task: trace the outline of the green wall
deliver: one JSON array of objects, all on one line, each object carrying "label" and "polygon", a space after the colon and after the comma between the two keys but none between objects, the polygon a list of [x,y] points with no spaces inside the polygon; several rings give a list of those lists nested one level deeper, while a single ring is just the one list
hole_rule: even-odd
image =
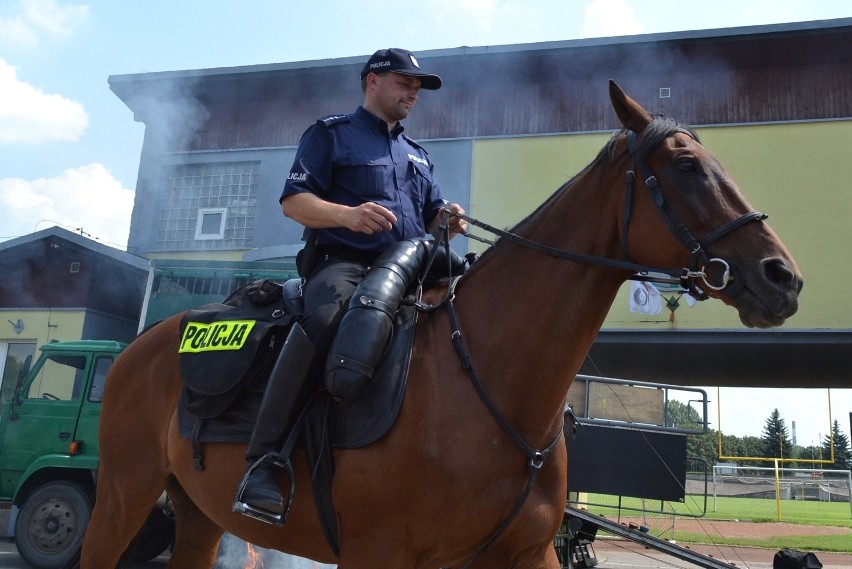
[{"label": "green wall", "polygon": [[[847,171],[852,164],[852,121],[821,122],[709,127],[696,129],[703,143],[727,169],[755,208],[770,215],[768,222],[785,242],[798,262],[805,279],[799,312],[785,324],[784,328],[809,329],[848,329],[852,327],[852,302],[846,290],[852,274],[849,247],[852,242],[852,179]],[[508,227],[522,219],[564,182],[591,162],[609,138],[611,132],[498,139],[474,140],[471,180],[471,215],[499,227]],[[719,302],[709,301],[690,307],[682,299],[672,321],[668,308],[656,317],[631,313],[628,308],[628,284],[623,287],[606,320],[605,328],[742,328],[735,310]],[[481,250],[483,246],[471,241],[471,248]]]}]

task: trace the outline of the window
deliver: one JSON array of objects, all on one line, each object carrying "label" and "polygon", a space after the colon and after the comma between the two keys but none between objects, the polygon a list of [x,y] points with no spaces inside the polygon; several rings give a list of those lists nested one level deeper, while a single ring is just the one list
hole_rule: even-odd
[{"label": "window", "polygon": [[159,206],[159,215],[156,239],[158,249],[166,251],[209,250],[249,248],[252,244],[259,179],[259,162],[233,162],[226,163],[184,164],[167,168],[163,179],[165,187]]},{"label": "window", "polygon": [[195,239],[201,240],[206,239],[224,239],[225,224],[227,213],[227,208],[205,208],[199,209],[195,235]]},{"label": "window", "polygon": [[114,361],[112,357],[98,357],[96,361],[92,380],[92,384],[89,396],[89,401],[94,402],[102,402],[103,394],[107,373]]},{"label": "window", "polygon": [[42,399],[70,401],[79,397],[84,378],[84,374],[87,358],[83,356],[53,356],[45,360],[38,374],[31,383],[26,395],[28,399]]},{"label": "window", "polygon": [[32,342],[0,342],[0,359],[3,363],[2,374],[0,378],[0,411],[3,405],[12,398],[19,381],[29,372],[36,350],[36,344]]}]

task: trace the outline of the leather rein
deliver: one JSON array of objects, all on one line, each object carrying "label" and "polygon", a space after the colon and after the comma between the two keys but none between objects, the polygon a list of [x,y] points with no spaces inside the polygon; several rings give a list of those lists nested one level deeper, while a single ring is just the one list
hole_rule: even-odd
[{"label": "leather rein", "polygon": [[[733,276],[731,263],[708,255],[706,249],[721,237],[752,221],[762,221],[768,216],[755,210],[723,225],[701,240],[696,239],[664,195],[655,176],[651,172],[646,162],[637,156],[638,138],[631,130],[626,134],[629,152],[660,215],[668,228],[690,253],[689,266],[684,268],[658,268],[632,262],[628,251],[627,236],[636,177],[634,169],[627,172],[625,206],[623,217],[624,233],[623,249],[626,260],[613,259],[558,249],[528,239],[509,231],[502,230],[460,213],[452,214],[473,225],[520,245],[554,257],[584,263],[631,271],[635,274],[629,280],[676,284],[698,300],[705,300],[710,297],[696,284],[699,278],[705,288],[720,291],[737,284],[725,293],[732,297],[741,292],[744,283]],[[538,473],[562,437],[564,429],[560,428],[554,440],[545,449],[537,449],[529,445],[504,418],[485,389],[463,341],[454,306],[455,289],[461,277],[454,277],[446,294],[438,305],[415,303],[419,310],[431,311],[443,306],[448,312],[454,345],[478,395],[495,421],[525,455],[527,460],[527,482],[524,490],[507,517],[459,569],[468,569],[482,554],[509,526],[522,508],[531,492]],[[438,230],[442,243],[449,254],[449,212],[445,210]],[[705,268],[718,263],[723,269],[720,284],[711,283]],[[424,276],[435,257],[434,251],[428,260]],[[650,273],[667,274],[668,278],[655,276]],[[688,131],[678,130],[690,136]]]},{"label": "leather rein", "polygon": [[[749,222],[766,220],[769,216],[759,211],[747,213],[723,225],[701,240],[696,239],[664,195],[658,181],[645,162],[637,157],[638,141],[636,134],[631,131],[627,133],[628,147],[634,162],[634,170],[629,170],[626,175],[625,206],[623,216],[624,233],[623,248],[625,260],[613,259],[554,248],[528,239],[512,232],[500,229],[463,214],[454,215],[481,229],[525,247],[558,258],[589,264],[630,271],[634,273],[628,280],[680,285],[683,292],[687,292],[698,300],[705,300],[709,298],[698,284],[698,279],[705,288],[718,291],[726,290],[727,296],[736,296],[743,289],[743,278],[735,279],[736,266],[723,259],[709,256],[706,250],[714,242]],[[631,215],[636,176],[638,170],[657,210],[670,231],[690,253],[689,267],[677,268],[660,268],[630,261],[627,236]],[[719,285],[708,281],[707,267],[717,263],[723,268]],[[491,242],[468,234],[467,236],[487,242]],[[667,279],[654,274],[668,275]],[[689,135],[687,131],[677,131]]]}]

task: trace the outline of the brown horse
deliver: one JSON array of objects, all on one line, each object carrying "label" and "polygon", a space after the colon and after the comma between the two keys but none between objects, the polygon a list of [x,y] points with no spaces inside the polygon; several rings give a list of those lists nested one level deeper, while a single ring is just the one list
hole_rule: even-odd
[{"label": "brown horse", "polygon": [[[286,526],[277,528],[231,512],[231,503],[245,467],[242,444],[206,444],[204,471],[194,470],[190,443],[179,435],[176,410],[180,387],[177,347],[179,316],[164,322],[135,340],[112,367],[104,398],[96,505],[83,548],[82,569],[113,568],[164,488],[170,493],[175,506],[176,540],[169,566],[181,569],[210,568],[225,530],[251,543],[351,569],[473,567],[480,568],[555,569],[560,566],[551,543],[561,523],[566,495],[566,449],[559,443],[545,460],[528,457],[519,447],[546,449],[560,433],[565,396],[621,285],[637,271],[634,265],[693,268],[686,282],[736,308],[746,326],[778,326],[797,310],[802,277],[785,246],[746,201],[731,178],[688,129],[669,119],[655,119],[611,82],[610,98],[623,128],[593,162],[482,256],[457,284],[453,305],[460,335],[452,334],[451,311],[441,309],[420,315],[406,395],[397,421],[385,437],[363,449],[335,451],[334,501],[339,523],[339,558],[326,542],[310,492],[311,480],[304,453],[294,455],[298,493]],[[528,486],[531,461],[540,467],[532,488],[510,523],[477,558],[474,554],[508,518]],[[493,409],[484,403],[454,347],[453,337],[460,338]],[[650,175],[639,175],[632,200],[625,200],[625,173],[635,168]]]}]

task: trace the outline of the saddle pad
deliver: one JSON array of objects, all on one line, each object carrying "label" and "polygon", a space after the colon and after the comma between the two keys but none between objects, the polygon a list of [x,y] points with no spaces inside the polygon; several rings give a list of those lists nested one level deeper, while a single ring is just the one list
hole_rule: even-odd
[{"label": "saddle pad", "polygon": [[408,376],[418,313],[414,306],[403,304],[396,314],[392,339],[386,354],[377,367],[373,376],[360,396],[352,401],[342,403],[334,409],[332,421],[332,445],[336,448],[358,448],[368,445],[382,437],[392,427],[398,415],[405,392]]},{"label": "saddle pad", "polygon": [[[361,396],[351,402],[332,406],[331,435],[334,448],[356,448],[370,444],[383,436],[395,422],[404,396],[417,317],[416,308],[404,305],[396,315],[394,332],[387,354],[376,368],[376,372]],[[197,442],[229,442],[248,443],[260,405],[267,378],[266,375],[241,393],[227,410],[220,415],[206,419],[197,434]],[[193,429],[198,428],[195,418],[180,404],[179,413],[179,424],[182,437],[193,439]]]},{"label": "saddle pad", "polygon": [[[245,431],[251,432],[267,379],[289,330],[296,318],[285,306],[280,294],[269,297],[275,300],[261,305],[250,302],[242,302],[244,295],[230,298],[227,304],[212,304],[187,312],[181,320],[179,348],[181,376],[183,384],[179,406],[179,424],[182,435],[197,444],[202,431],[207,431],[207,420],[215,416],[219,425],[226,425],[224,432],[233,433],[223,438],[220,434],[206,440],[232,441],[241,440]],[[237,292],[255,291],[250,285]]]}]

